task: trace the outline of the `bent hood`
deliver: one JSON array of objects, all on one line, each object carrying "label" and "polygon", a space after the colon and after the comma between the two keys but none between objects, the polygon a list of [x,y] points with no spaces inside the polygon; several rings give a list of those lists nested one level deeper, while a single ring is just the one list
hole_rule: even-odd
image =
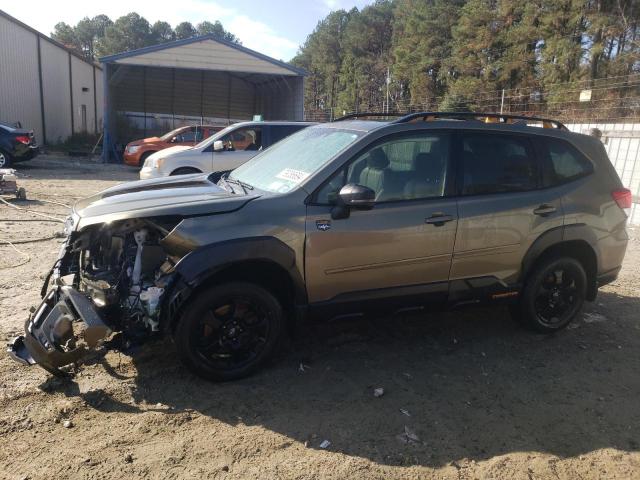
[{"label": "bent hood", "polygon": [[244,195],[231,193],[208,180],[208,175],[196,174],[129,182],[112,187],[93,196],[78,201],[73,208],[73,214],[78,223],[77,227],[82,228],[88,225],[131,218],[143,218],[163,216],[179,216],[183,217],[231,212],[241,208],[250,201],[260,196],[256,194]]}]

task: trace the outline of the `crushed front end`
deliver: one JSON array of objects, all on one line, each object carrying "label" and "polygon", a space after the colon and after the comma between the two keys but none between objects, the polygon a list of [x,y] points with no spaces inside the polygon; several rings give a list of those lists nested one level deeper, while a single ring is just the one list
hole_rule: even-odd
[{"label": "crushed front end", "polygon": [[54,375],[63,375],[62,367],[77,363],[91,351],[101,347],[113,332],[123,332],[130,338],[140,341],[155,335],[160,331],[160,313],[164,294],[172,282],[175,264],[180,257],[166,252],[172,248],[161,244],[180,219],[136,219],[93,225],[80,232],[70,231],[57,260],[46,279],[42,291],[43,301],[26,322],[24,335],[15,338],[8,346],[8,353],[15,360],[25,365],[37,364]]}]

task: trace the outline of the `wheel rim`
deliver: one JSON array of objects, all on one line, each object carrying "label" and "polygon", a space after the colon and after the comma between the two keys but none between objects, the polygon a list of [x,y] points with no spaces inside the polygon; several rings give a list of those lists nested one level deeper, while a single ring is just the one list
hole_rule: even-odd
[{"label": "wheel rim", "polygon": [[2,168],[4,167],[6,162],[6,158],[4,154],[1,151],[0,153],[0,168]]},{"label": "wheel rim", "polygon": [[235,296],[218,301],[202,314],[193,333],[192,340],[195,351],[203,360],[214,368],[228,370],[243,368],[256,360],[264,350],[271,331],[268,312],[245,297]]},{"label": "wheel rim", "polygon": [[546,274],[538,287],[535,297],[534,302],[535,311],[539,321],[545,325],[552,327],[559,326],[570,320],[573,316],[577,307],[579,306],[579,293],[577,279],[573,272],[565,268],[552,268]]}]

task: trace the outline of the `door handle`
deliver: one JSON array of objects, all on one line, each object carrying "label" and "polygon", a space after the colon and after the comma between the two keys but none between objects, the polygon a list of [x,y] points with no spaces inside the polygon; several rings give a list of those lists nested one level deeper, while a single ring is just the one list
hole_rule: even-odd
[{"label": "door handle", "polygon": [[546,216],[556,212],[556,208],[552,205],[547,204],[543,204],[532,211],[536,215],[542,216]]},{"label": "door handle", "polygon": [[442,226],[446,223],[455,220],[453,216],[440,213],[433,213],[432,216],[425,219],[425,223],[430,224],[437,226]]}]

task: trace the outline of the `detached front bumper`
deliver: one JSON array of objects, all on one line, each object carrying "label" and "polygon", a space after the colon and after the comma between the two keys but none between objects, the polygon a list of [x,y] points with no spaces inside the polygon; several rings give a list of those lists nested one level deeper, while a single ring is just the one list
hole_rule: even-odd
[{"label": "detached front bumper", "polygon": [[59,367],[75,363],[83,357],[92,349],[98,348],[111,333],[111,329],[104,322],[90,300],[81,293],[69,286],[59,286],[48,292],[40,306],[25,324],[25,334],[14,339],[8,346],[7,351],[11,358],[26,366],[37,364],[54,375],[64,375]]}]

